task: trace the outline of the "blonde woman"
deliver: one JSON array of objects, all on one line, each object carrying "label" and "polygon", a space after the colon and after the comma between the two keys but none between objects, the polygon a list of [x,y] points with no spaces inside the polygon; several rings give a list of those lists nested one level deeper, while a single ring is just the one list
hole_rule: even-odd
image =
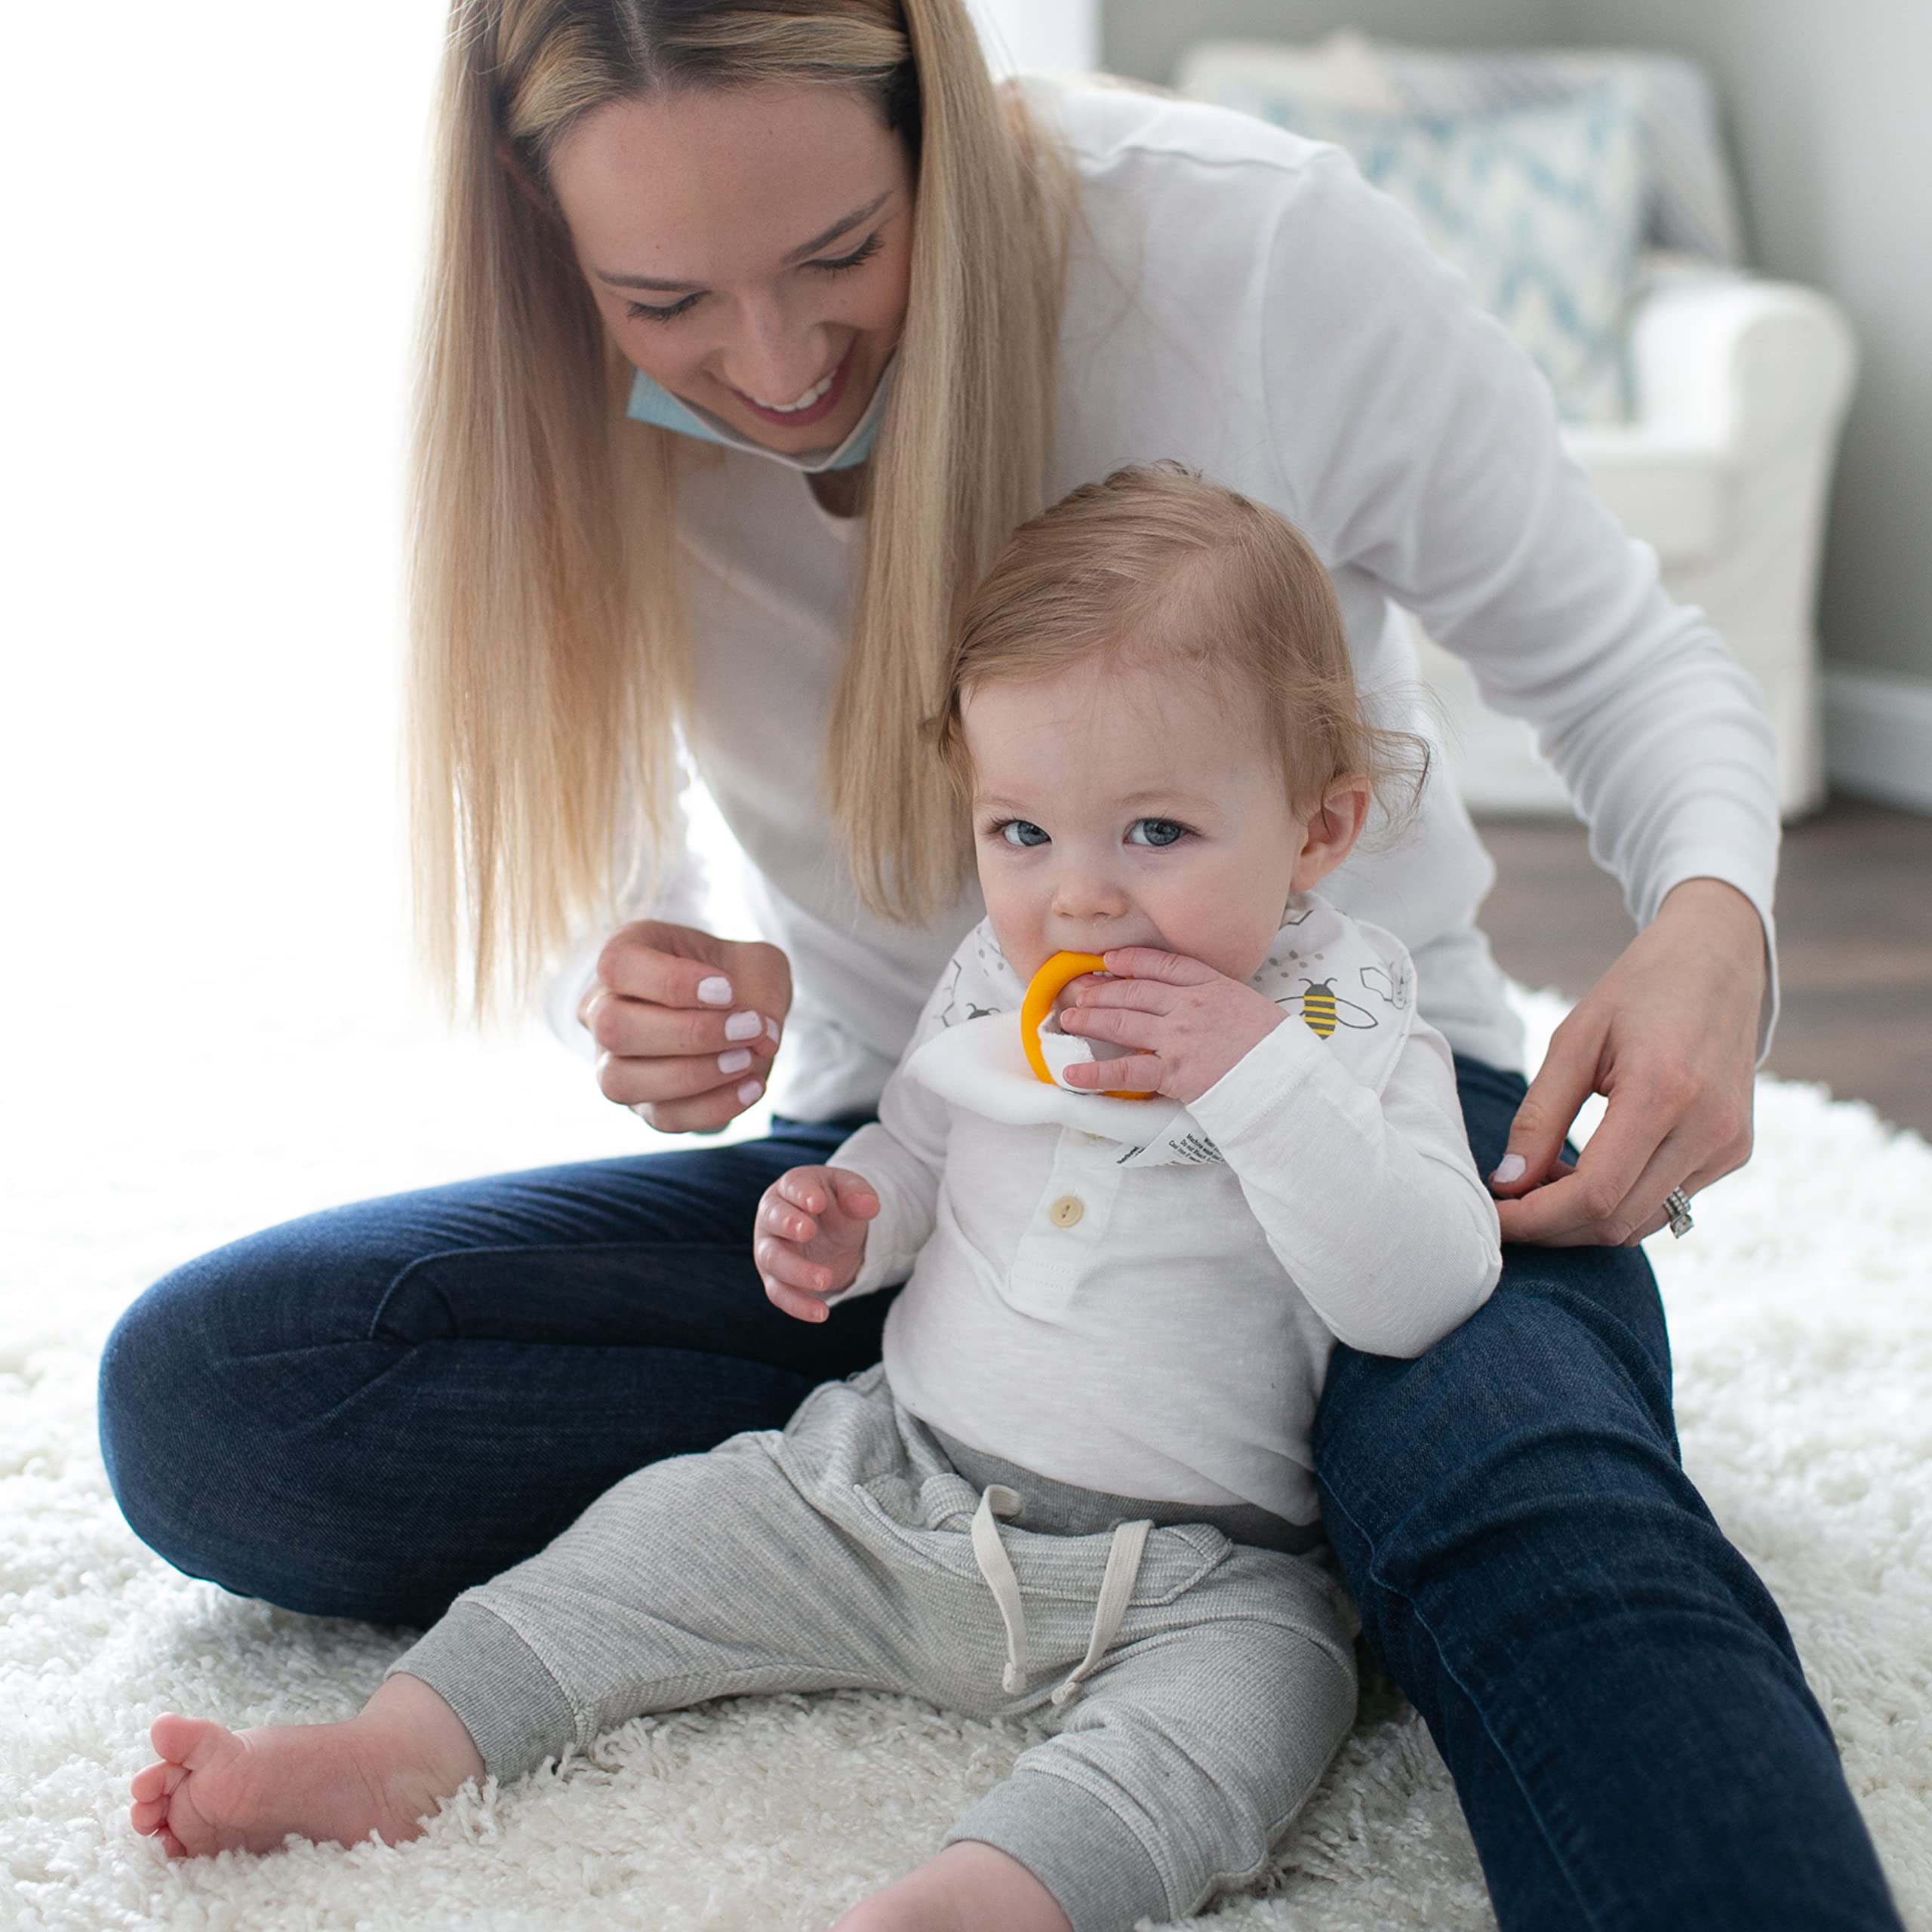
[{"label": "blonde woman", "polygon": [[[531,1554],[631,1469],[784,1420],[814,1384],[874,1361],[885,1296],[795,1323],[765,1298],[752,1223],[764,1187],[866,1120],[940,968],[980,915],[966,832],[916,729],[939,700],[952,610],[1010,530],[1046,502],[1130,460],[1176,457],[1289,516],[1334,574],[1359,684],[1398,722],[1414,667],[1395,602],[1470,661],[1491,700],[1534,721],[1641,930],[1561,1031],[1533,1084],[1475,915],[1493,872],[1464,812],[1438,777],[1401,841],[1369,839],[1336,875],[1336,897],[1407,946],[1425,1016],[1453,1044],[1472,1152],[1499,1198],[1506,1266],[1489,1304],[1414,1364],[1338,1350],[1313,1432],[1321,1509],[1376,1654],[1422,1711],[1454,1775],[1504,1926],[1895,1924],[1884,1882],[1777,1611],[1678,1467],[1662,1310],[1638,1241],[1749,1155],[1752,1076],[1775,1008],[1768,939],[1777,828],[1768,729],[1755,691],[1697,611],[1674,607],[1561,451],[1547,388],[1414,229],[1340,154],[1221,112],[1091,84],[991,87],[961,0],[457,0],[451,20],[418,438],[414,735],[420,904],[432,965],[479,1008],[524,998],[553,961],[552,1014],[594,1052],[601,1091],[667,1136],[717,1129],[771,1091],[771,1136],[503,1177],[345,1208],[257,1235],[177,1269],[123,1318],[102,1365],[103,1451],[131,1524],[181,1568],[300,1611],[427,1624],[459,1591]],[[675,804],[681,758],[695,763],[750,860],[760,938],[706,931]],[[1563,1135],[1592,1089],[1611,1104],[1580,1161]]]}]

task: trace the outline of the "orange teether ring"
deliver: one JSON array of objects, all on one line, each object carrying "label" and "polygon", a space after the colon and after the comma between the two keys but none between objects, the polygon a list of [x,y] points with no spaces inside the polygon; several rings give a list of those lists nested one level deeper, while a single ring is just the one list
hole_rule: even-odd
[{"label": "orange teether ring", "polygon": [[[1034,974],[1024,996],[1020,1019],[1023,1048],[1036,1077],[1046,1084],[1056,1085],[1039,1043],[1038,1028],[1051,1010],[1057,996],[1072,980],[1084,974],[1105,971],[1102,955],[1063,951],[1051,955]],[[1139,1101],[1158,1097],[1153,1094],[1140,1091],[1101,1090],[1109,1097]]]}]

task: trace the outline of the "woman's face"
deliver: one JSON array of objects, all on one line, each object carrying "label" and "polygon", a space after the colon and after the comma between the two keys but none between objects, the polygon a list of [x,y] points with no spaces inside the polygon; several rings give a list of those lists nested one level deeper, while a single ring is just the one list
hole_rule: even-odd
[{"label": "woman's face", "polygon": [[834,87],[755,87],[679,91],[609,103],[573,129],[551,157],[550,175],[584,275],[614,338],[632,363],[666,389],[774,451],[791,454],[841,442],[864,413],[904,322],[911,259],[913,176],[906,146],[860,92]]}]

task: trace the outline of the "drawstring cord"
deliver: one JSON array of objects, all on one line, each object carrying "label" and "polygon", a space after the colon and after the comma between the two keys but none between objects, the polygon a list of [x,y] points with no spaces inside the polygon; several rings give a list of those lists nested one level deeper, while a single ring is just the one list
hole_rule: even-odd
[{"label": "drawstring cord", "polygon": [[1007,1658],[1002,1675],[1002,1687],[1010,1694],[1017,1694],[1026,1687],[1027,1642],[1024,1609],[1017,1577],[1000,1540],[995,1516],[1009,1517],[1018,1512],[1021,1500],[1016,1492],[1004,1485],[992,1484],[983,1491],[971,1526],[971,1538],[976,1561],[998,1607],[1007,1637]]},{"label": "drawstring cord", "polygon": [[1072,1699],[1086,1677],[1098,1666],[1117,1635],[1134,1587],[1146,1540],[1152,1525],[1149,1521],[1142,1520],[1118,1524],[1113,1534],[1087,1652],[1074,1670],[1052,1694],[1052,1703],[1062,1707]]},{"label": "drawstring cord", "polygon": [[[1001,1682],[1008,1694],[1017,1695],[1026,1688],[1028,1667],[1026,1625],[1020,1586],[998,1533],[996,1518],[1011,1517],[1022,1507],[1019,1494],[1004,1484],[991,1484],[983,1491],[971,1528],[975,1560],[998,1608],[1006,1635],[1007,1655]],[[1152,1524],[1144,1520],[1118,1524],[1113,1533],[1087,1649],[1081,1661],[1051,1696],[1054,1706],[1064,1706],[1103,1659],[1118,1632],[1133,1593]]]}]

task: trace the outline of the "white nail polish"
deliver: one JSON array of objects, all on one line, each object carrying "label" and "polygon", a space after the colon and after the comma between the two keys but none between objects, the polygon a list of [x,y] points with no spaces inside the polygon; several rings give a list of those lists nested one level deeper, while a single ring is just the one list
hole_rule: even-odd
[{"label": "white nail polish", "polygon": [[742,1072],[751,1064],[752,1056],[749,1049],[740,1048],[720,1054],[717,1059],[719,1072],[728,1074]]},{"label": "white nail polish", "polygon": [[768,1017],[764,1022],[766,1032],[773,1041],[776,1042],[780,1038],[780,1030],[778,1023],[775,1019]]},{"label": "white nail polish", "polygon": [[757,1038],[762,1031],[761,1017],[754,1011],[745,1011],[732,1014],[727,1020],[724,1029],[728,1039],[742,1041]]},{"label": "white nail polish", "polygon": [[1507,1185],[1518,1180],[1526,1170],[1527,1162],[1520,1155],[1512,1152],[1506,1155],[1491,1176],[1491,1180],[1498,1185]]},{"label": "white nail polish", "polygon": [[724,977],[712,976],[701,980],[697,989],[698,999],[705,1004],[728,1005],[732,1000],[733,992],[730,981]]},{"label": "white nail polish", "polygon": [[747,1104],[756,1100],[764,1090],[764,1083],[759,1079],[752,1079],[742,1083],[737,1091],[737,1097],[741,1102]]}]

